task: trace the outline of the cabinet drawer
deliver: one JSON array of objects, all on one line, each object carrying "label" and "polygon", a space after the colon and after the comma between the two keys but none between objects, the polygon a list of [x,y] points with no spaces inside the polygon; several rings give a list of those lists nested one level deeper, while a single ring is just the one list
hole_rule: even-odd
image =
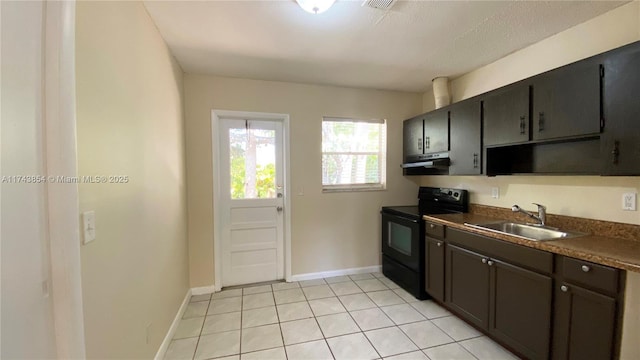
[{"label": "cabinet drawer", "polygon": [[615,294],[618,290],[619,270],[601,265],[582,260],[566,257],[562,257],[561,272],[564,278],[568,281],[575,282],[590,288]]},{"label": "cabinet drawer", "polygon": [[444,239],[444,225],[442,225],[430,222],[429,221],[425,221],[425,234],[428,236],[440,239]]},{"label": "cabinet drawer", "polygon": [[479,252],[485,255],[500,259],[512,264],[518,265],[540,272],[550,274],[553,270],[553,254],[548,252],[527,247],[492,238],[486,237],[455,229],[450,228],[447,232],[447,242],[454,243]]}]

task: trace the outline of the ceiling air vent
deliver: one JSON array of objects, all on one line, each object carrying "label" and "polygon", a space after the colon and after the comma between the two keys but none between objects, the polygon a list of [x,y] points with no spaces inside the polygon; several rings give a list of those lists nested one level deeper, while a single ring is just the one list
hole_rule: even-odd
[{"label": "ceiling air vent", "polygon": [[397,0],[365,0],[361,6],[365,6],[382,10],[388,10],[394,5]]}]

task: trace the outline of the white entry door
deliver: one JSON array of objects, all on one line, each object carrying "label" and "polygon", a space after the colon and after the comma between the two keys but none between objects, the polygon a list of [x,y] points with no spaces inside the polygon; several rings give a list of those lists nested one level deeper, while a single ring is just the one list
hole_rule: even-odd
[{"label": "white entry door", "polygon": [[220,165],[221,205],[214,211],[220,211],[222,256],[222,286],[228,286],[275,280],[284,278],[284,215],[283,126],[281,122],[275,121],[226,119],[222,118],[219,125],[220,133],[220,150],[219,157]]}]

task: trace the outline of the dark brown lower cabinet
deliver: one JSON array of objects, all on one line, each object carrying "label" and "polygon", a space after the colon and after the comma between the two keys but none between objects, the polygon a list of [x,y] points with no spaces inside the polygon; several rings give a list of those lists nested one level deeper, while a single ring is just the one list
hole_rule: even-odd
[{"label": "dark brown lower cabinet", "polygon": [[489,331],[497,338],[530,359],[549,359],[551,329],[552,297],[553,286],[551,277],[540,274],[497,260],[491,260],[491,288],[489,319]]},{"label": "dark brown lower cabinet", "polygon": [[457,246],[448,244],[446,249],[447,271],[447,293],[446,304],[468,321],[476,325],[529,359],[548,359],[550,346],[552,302],[552,281],[551,277],[536,273],[517,266],[482,255]]},{"label": "dark brown lower cabinet", "polygon": [[446,275],[447,287],[445,303],[468,321],[483,329],[488,329],[489,311],[489,273],[490,269],[487,265],[487,258],[477,253],[458,247],[454,245],[448,244],[446,248]]},{"label": "dark brown lower cabinet", "polygon": [[[439,274],[444,266],[444,306],[491,337],[526,359],[581,360],[610,360],[619,357],[620,320],[619,307],[624,294],[624,272],[610,267],[586,261],[550,253],[455,229],[442,229],[439,233],[443,241],[427,237],[427,247],[428,271],[427,290],[432,296],[442,289]],[[444,248],[444,265],[442,263],[442,248]]]},{"label": "dark brown lower cabinet", "polygon": [[594,360],[614,358],[614,340],[616,316],[616,299],[580,287],[569,283],[561,282],[556,290],[554,331],[552,355],[553,359],[567,359],[571,360],[586,359]]},{"label": "dark brown lower cabinet", "polygon": [[431,297],[442,302],[444,301],[445,259],[445,245],[444,241],[426,237],[426,255],[425,253],[426,263],[425,290]]}]

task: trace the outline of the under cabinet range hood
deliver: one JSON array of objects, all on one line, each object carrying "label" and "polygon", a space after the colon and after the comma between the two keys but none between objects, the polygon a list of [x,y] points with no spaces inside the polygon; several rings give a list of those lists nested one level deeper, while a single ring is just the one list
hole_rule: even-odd
[{"label": "under cabinet range hood", "polygon": [[403,170],[403,175],[445,175],[449,174],[450,159],[448,152],[443,152],[439,153],[435,153],[410,156],[405,159],[405,163],[400,165]]},{"label": "under cabinet range hood", "polygon": [[401,164],[401,168],[405,169],[412,168],[445,168],[449,166],[449,159],[438,159],[434,160],[421,162]]},{"label": "under cabinet range hood", "polygon": [[406,169],[424,168],[429,169],[441,169],[446,168],[450,165],[449,152],[440,152],[442,153],[421,154],[423,155],[407,156],[405,159],[405,163],[401,164],[401,168]]}]

